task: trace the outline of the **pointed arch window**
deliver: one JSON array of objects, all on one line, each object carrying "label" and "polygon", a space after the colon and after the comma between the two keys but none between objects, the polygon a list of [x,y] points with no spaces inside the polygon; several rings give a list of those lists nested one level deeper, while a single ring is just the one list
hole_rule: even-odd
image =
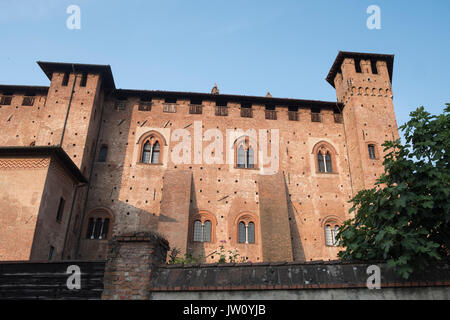
[{"label": "pointed arch window", "polygon": [[248,137],[246,137],[242,142],[237,145],[236,154],[237,152],[236,161],[236,167],[239,168],[246,168],[251,169],[255,168],[255,164],[256,164],[254,148],[250,145]]},{"label": "pointed arch window", "polygon": [[316,172],[321,173],[336,173],[337,166],[336,165],[337,158],[337,154],[333,146],[326,142],[323,141],[316,144],[313,149],[312,154],[314,155],[316,166]]},{"label": "pointed arch window", "polygon": [[141,161],[144,163],[155,164],[159,164],[160,162],[160,145],[159,141],[158,141],[152,137],[145,142],[143,146],[142,157]]}]

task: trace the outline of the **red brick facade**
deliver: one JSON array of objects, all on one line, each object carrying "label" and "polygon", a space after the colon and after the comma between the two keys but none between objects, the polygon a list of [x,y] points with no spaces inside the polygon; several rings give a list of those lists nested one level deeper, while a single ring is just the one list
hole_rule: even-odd
[{"label": "red brick facade", "polygon": [[[253,262],[272,261],[303,261],[335,259],[339,247],[326,245],[326,223],[339,224],[348,219],[349,199],[360,189],[371,187],[382,171],[382,141],[398,137],[391,90],[393,56],[387,55],[340,52],[326,80],[336,88],[337,102],[331,102],[219,94],[116,89],[109,66],[38,62],[51,81],[48,87],[0,86],[1,148],[19,146],[32,148],[46,146],[62,148],[88,182],[83,186],[75,179],[65,182],[65,178],[58,179],[46,168],[34,168],[28,181],[20,167],[4,169],[0,160],[0,172],[6,172],[0,185],[2,218],[7,222],[0,224],[0,260],[32,260],[31,246],[41,253],[34,259],[44,259],[52,246],[58,259],[104,260],[107,256],[107,243],[111,236],[130,232],[157,231],[183,253],[207,256],[206,263],[218,261],[219,256],[213,253],[222,243],[226,250],[238,249],[240,255]],[[269,142],[279,139],[278,151],[270,143],[267,153],[275,157],[278,167],[275,175],[267,175],[269,168],[263,163],[261,133],[267,133]],[[243,217],[254,224],[254,242],[239,242],[238,224]],[[209,236],[208,241],[194,241],[194,221],[212,222]],[[62,191],[66,194],[66,212],[57,232],[53,225]],[[179,140],[189,141],[190,150],[181,150]],[[223,143],[210,148],[220,134],[224,137]],[[174,157],[180,154],[190,161],[175,162]],[[376,157],[370,158],[368,145],[374,146]],[[249,132],[240,134],[239,130],[255,130],[256,140]],[[203,156],[209,152],[214,161],[208,163]],[[44,240],[33,240],[34,235],[44,233]],[[23,190],[22,194],[7,192],[14,188]],[[233,138],[228,145],[227,130]],[[225,161],[229,155],[233,157],[230,164]],[[243,151],[240,158],[238,149],[242,144]],[[21,158],[6,160],[20,163]],[[34,224],[26,222],[30,215]],[[196,132],[200,132],[200,139],[196,139]],[[245,157],[245,164],[238,164]]]}]

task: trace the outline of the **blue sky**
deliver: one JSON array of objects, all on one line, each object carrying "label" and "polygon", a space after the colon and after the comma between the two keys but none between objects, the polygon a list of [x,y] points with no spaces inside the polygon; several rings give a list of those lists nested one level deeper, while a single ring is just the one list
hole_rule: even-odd
[{"label": "blue sky", "polygon": [[[48,80],[36,64],[37,60],[102,64],[111,64],[117,88],[209,92],[216,82],[221,93],[256,95],[265,95],[268,90],[275,97],[284,97],[336,101],[334,89],[324,80],[339,50],[395,54],[393,86],[395,108],[399,125],[407,121],[409,112],[422,105],[432,113],[441,113],[445,103],[450,101],[450,18],[450,0],[422,1],[385,0],[305,1],[266,1],[170,0],[160,1],[138,0],[116,1],[84,0],[45,0],[15,1],[0,0],[0,37],[2,41],[0,52],[0,84],[48,85]],[[381,30],[370,30],[366,27],[367,7],[374,4],[381,8]],[[81,30],[70,30],[66,27],[67,7],[73,4],[81,8]]]}]

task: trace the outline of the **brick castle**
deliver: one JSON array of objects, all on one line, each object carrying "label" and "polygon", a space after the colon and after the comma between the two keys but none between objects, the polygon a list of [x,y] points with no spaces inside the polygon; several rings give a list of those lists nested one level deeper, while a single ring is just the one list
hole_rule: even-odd
[{"label": "brick castle", "polygon": [[[0,260],[105,260],[111,235],[143,231],[156,231],[167,239],[171,247],[190,254],[206,256],[205,262],[216,262],[220,256],[212,253],[222,244],[226,250],[236,250],[251,262],[328,260],[336,258],[339,247],[334,237],[337,227],[349,218],[349,201],[358,190],[371,187],[382,172],[383,141],[398,138],[391,85],[394,59],[393,55],[346,52],[339,52],[326,79],[336,90],[337,102],[280,98],[222,94],[215,85],[211,93],[116,89],[110,66],[48,62],[37,62],[50,81],[50,86],[0,85]],[[264,162],[264,153],[270,154],[271,164]],[[260,138],[267,135],[267,144]],[[175,161],[181,154],[183,161]]]}]

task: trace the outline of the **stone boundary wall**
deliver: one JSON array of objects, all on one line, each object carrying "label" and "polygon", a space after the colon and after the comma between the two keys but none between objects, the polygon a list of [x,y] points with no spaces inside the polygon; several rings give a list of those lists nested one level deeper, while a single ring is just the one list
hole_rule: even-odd
[{"label": "stone boundary wall", "polygon": [[397,275],[393,269],[388,269],[383,262],[362,263],[334,261],[316,261],[305,263],[294,262],[272,263],[217,264],[183,265],[172,265],[160,266],[155,272],[151,282],[151,288],[152,292],[185,291],[231,291],[254,290],[290,290],[367,288],[367,281],[373,272],[367,273],[367,268],[371,265],[380,266],[381,276],[380,288],[416,287],[450,287],[450,266],[446,264],[436,265],[426,271],[413,275],[407,280]]}]

